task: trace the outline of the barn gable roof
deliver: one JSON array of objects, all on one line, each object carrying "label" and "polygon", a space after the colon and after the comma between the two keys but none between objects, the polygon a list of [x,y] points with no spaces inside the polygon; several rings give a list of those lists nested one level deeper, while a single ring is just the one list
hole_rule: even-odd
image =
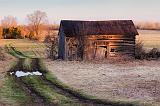
[{"label": "barn gable roof", "polygon": [[102,21],[82,21],[66,20],[62,20],[60,26],[60,28],[62,28],[66,36],[89,35],[134,35],[132,36],[138,35],[138,33],[136,29],[132,20],[118,20]]}]

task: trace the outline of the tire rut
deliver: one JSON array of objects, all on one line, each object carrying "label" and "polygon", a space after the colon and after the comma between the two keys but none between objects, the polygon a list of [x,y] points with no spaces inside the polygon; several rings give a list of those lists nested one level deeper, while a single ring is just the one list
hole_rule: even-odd
[{"label": "tire rut", "polygon": [[[73,100],[82,104],[86,104],[90,106],[116,106],[118,105],[113,105],[113,103],[100,101],[95,99],[95,100],[87,98],[86,98],[82,96],[78,93],[73,92],[72,90],[66,89],[65,89],[61,86],[52,82],[51,81],[46,79],[44,75],[40,76],[40,79],[47,85],[51,88],[56,91],[56,93],[63,95],[71,99],[72,100]],[[36,67],[39,71],[45,74],[46,72],[44,73],[44,70],[40,70],[40,66],[41,67],[39,63],[39,59],[36,59],[34,62],[36,66],[33,67]],[[120,106],[122,106],[121,104]]]},{"label": "tire rut", "polygon": [[16,78],[16,81],[21,88],[32,98],[31,100],[31,104],[35,106],[40,106],[38,105],[42,106],[46,106],[47,104],[47,103],[44,97],[42,95],[41,96],[39,92],[35,91],[33,87],[28,85],[20,78]]},{"label": "tire rut", "polygon": [[[42,96],[40,92],[38,92],[31,86],[26,83],[25,84],[25,80],[24,82],[23,80],[20,76],[19,78],[15,76],[11,76],[14,77],[15,83],[17,83],[18,87],[24,90],[28,96],[32,98],[29,102],[29,103],[26,104],[26,106],[54,106],[56,105],[52,103],[48,103],[45,98],[46,97]],[[16,72],[18,69],[18,71],[21,70],[23,71],[23,67],[22,63],[24,62],[24,59],[19,59],[19,60],[16,65],[16,66],[10,69],[9,73],[12,72]]]},{"label": "tire rut", "polygon": [[[98,99],[91,99],[81,95],[82,94],[80,94],[69,89],[67,89],[58,84],[54,83],[51,81],[46,79],[45,76],[46,70],[41,70],[40,61],[37,57],[36,59],[32,59],[31,65],[32,69],[31,71],[39,71],[44,74],[41,76],[39,76],[40,80],[46,85],[50,87],[49,88],[53,89],[56,93],[64,96],[69,98],[75,102],[80,104],[80,106],[134,106],[131,104],[119,104],[106,101],[102,101]],[[27,84],[23,79],[24,78],[14,76],[16,81],[21,88],[29,95],[33,98],[35,99],[31,102],[33,102],[34,106],[56,106],[56,104],[50,103],[47,102],[45,97],[42,94],[41,96],[41,92],[36,91],[34,87],[30,85]],[[24,60],[22,59],[20,59],[15,67],[10,70],[10,71],[15,72],[18,70],[26,71],[24,70],[23,69],[23,64]]]},{"label": "tire rut", "polygon": [[56,93],[63,95],[71,99],[72,100],[85,105],[90,106],[111,106],[113,105],[109,105],[108,103],[99,103],[95,101],[90,100],[82,97],[81,96],[69,91],[62,88],[57,85],[54,84],[46,79],[45,78],[44,76],[40,77],[40,79],[47,85],[51,88],[56,91]]},{"label": "tire rut", "polygon": [[44,74],[46,73],[45,71],[40,69],[40,67],[41,67],[39,63],[40,63],[40,60],[38,59],[33,59],[32,64],[33,70],[37,70],[43,73],[43,75],[39,77],[45,84],[46,85],[47,85],[51,88],[57,93],[65,96],[71,99],[72,100],[84,105],[91,106],[113,106],[108,103],[104,103],[97,101],[90,100],[86,98],[83,97],[77,93],[75,93],[70,90],[65,89],[60,86],[53,83],[45,78]]}]

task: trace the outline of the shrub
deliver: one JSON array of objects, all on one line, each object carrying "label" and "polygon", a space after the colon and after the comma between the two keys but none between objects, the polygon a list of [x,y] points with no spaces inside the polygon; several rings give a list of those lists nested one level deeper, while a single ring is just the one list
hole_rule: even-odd
[{"label": "shrub", "polygon": [[9,28],[4,28],[3,31],[3,35],[2,33],[3,37],[3,38],[8,39],[15,39],[22,38],[21,33],[21,29],[18,27],[11,27]]},{"label": "shrub", "polygon": [[135,46],[135,58],[138,59],[145,59],[146,57],[146,55],[145,50],[144,50],[142,41],[137,41],[136,45]]},{"label": "shrub", "polygon": [[143,45],[142,41],[137,41],[135,48],[135,58],[138,59],[142,59],[140,60],[145,59],[149,60],[152,59],[159,59],[160,57],[160,51],[156,48],[151,49],[148,53],[146,53],[143,47]]},{"label": "shrub", "polygon": [[49,36],[50,35],[46,36],[45,40],[44,41],[46,45],[47,49],[46,51],[47,53],[48,58],[53,59],[57,59],[58,55],[57,57],[58,53],[58,41],[57,37]]},{"label": "shrub", "polygon": [[160,58],[160,52],[157,48],[153,48],[148,54],[147,52],[147,56],[148,58],[152,58],[156,59]]}]

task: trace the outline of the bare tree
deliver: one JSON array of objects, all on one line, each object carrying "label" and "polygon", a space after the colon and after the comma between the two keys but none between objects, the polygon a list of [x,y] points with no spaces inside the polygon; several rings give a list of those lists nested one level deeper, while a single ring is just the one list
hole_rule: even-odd
[{"label": "bare tree", "polygon": [[11,16],[6,16],[1,20],[1,24],[2,28],[6,28],[15,27],[17,26],[17,21],[15,17]]},{"label": "bare tree", "polygon": [[32,31],[33,32],[34,32],[36,38],[38,38],[40,35],[41,30],[43,25],[46,24],[47,20],[47,14],[44,12],[37,10],[38,11],[34,11],[34,13],[30,14],[27,15],[27,19],[29,23],[30,28]]}]

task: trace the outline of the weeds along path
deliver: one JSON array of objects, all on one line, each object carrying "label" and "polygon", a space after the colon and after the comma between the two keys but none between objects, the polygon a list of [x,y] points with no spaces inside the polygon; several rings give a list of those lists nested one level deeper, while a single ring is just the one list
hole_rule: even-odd
[{"label": "weeds along path", "polygon": [[[21,88],[26,92],[26,94],[30,96],[31,98],[30,104],[34,105],[35,106],[40,104],[40,106],[55,106],[60,105],[58,106],[64,105],[71,106],[69,105],[78,106],[76,105],[85,106],[106,106],[106,104],[102,103],[95,103],[92,101],[84,99],[79,96],[74,94],[74,93],[68,91],[50,81],[45,77],[46,72],[40,68],[39,64],[40,60],[38,59],[30,59],[33,61],[29,64],[31,64],[31,68],[30,71],[38,70],[44,74],[41,76],[29,76],[17,77],[14,73],[13,76],[15,80],[15,81],[19,86]],[[11,69],[10,71],[16,73],[17,70],[27,71],[28,73],[29,69],[26,70],[26,68],[24,65],[25,59],[19,59],[19,61],[16,66]],[[109,106],[108,103],[107,106]]]},{"label": "weeds along path", "polygon": [[[116,102],[109,101],[97,99],[93,97],[85,95],[80,92],[69,87],[61,82],[48,72],[40,58],[29,58],[29,56],[21,55],[22,53],[14,48],[8,48],[10,52],[13,56],[15,56],[20,59],[19,60],[16,66],[12,68],[11,69],[9,73],[12,73],[12,78],[13,76],[15,80],[19,87],[23,89],[26,93],[28,95],[31,97],[31,100],[29,104],[36,106],[36,105],[41,106],[58,106],[56,105],[63,106],[108,106],[134,106],[132,103]],[[16,75],[17,70],[18,71],[29,72],[33,72],[38,71],[42,73],[43,74],[39,76],[35,75],[30,75],[18,77]]]},{"label": "weeds along path", "polygon": [[23,81],[22,78],[17,78],[15,79],[18,84],[31,98],[30,104],[35,105],[36,105],[39,106],[37,105],[43,106],[48,105],[47,100],[46,102],[45,97],[35,90],[34,88]]},{"label": "weeds along path", "polygon": [[[54,104],[49,103],[41,93],[36,90],[33,86],[29,84],[24,81],[24,77],[17,77],[13,74],[12,76],[15,81],[19,87],[19,88],[23,89],[23,92],[24,90],[29,97],[30,95],[31,100],[30,100],[28,105],[41,106],[45,106],[52,105],[54,106]],[[25,61],[25,59],[19,59],[19,60],[16,66],[12,68],[11,69],[9,73],[12,72],[16,72],[18,70],[26,71],[26,66],[25,68],[23,64]]]}]

